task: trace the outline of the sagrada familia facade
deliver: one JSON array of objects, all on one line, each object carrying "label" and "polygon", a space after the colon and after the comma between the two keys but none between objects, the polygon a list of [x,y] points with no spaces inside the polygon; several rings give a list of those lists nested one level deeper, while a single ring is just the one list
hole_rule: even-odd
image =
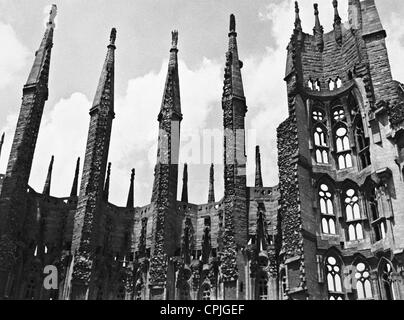
[{"label": "sagrada familia facade", "polygon": [[[222,103],[224,136],[224,197],[216,200],[214,190],[214,168],[212,164],[206,204],[193,204],[188,201],[187,166],[184,167],[181,201],[177,198],[180,124],[182,120],[177,56],[178,33],[173,31],[167,76],[158,121],[159,129],[158,148],[151,202],[143,207],[136,207],[134,199],[135,170],[131,174],[126,208],[108,202],[110,170],[108,155],[112,124],[114,117],[114,60],[116,30],[112,29],[106,57],[92,107],[83,168],[78,159],[69,197],[59,198],[51,196],[52,158],[43,191],[39,192],[28,185],[38,132],[47,96],[56,7],[52,8],[45,33],[23,92],[22,102],[6,173],[0,177],[0,298],[4,299],[215,300],[320,300],[396,300],[404,297],[404,85],[392,79],[385,40],[386,36],[374,0],[349,0],[349,22],[342,24],[338,11],[338,2],[333,0],[335,15],[332,32],[324,33],[319,16],[318,5],[314,5],[315,22],[312,34],[303,32],[297,2],[294,30],[287,48],[286,81],[289,116],[277,129],[278,148],[279,186],[263,187],[260,152],[257,146],[255,186],[247,186],[244,130],[247,107],[241,72],[244,63],[239,59],[235,18],[231,15],[225,64]],[[57,285],[52,289],[45,288],[43,284],[45,266],[57,267]]]}]

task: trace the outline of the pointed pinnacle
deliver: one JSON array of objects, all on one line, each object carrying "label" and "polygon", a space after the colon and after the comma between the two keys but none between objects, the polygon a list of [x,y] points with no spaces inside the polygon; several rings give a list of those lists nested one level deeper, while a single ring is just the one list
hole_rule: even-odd
[{"label": "pointed pinnacle", "polygon": [[236,23],[234,14],[231,14],[230,17],[230,22],[229,29],[230,33],[235,32],[236,32]]},{"label": "pointed pinnacle", "polygon": [[302,30],[301,21],[299,14],[300,10],[299,9],[298,1],[295,1],[295,29],[298,30]]},{"label": "pointed pinnacle", "polygon": [[110,34],[110,45],[114,45],[113,46],[115,45],[116,37],[116,28],[112,28]]},{"label": "pointed pinnacle", "polygon": [[177,49],[178,41],[178,30],[173,30],[172,33],[172,49]]},{"label": "pointed pinnacle", "polygon": [[52,4],[51,9],[49,13],[49,16],[48,25],[54,25],[54,23],[57,13],[57,8],[56,4]]},{"label": "pointed pinnacle", "polygon": [[80,157],[78,157],[76,164],[76,166],[74,178],[71,191],[70,196],[73,197],[77,196],[78,190],[78,179],[80,167]]}]

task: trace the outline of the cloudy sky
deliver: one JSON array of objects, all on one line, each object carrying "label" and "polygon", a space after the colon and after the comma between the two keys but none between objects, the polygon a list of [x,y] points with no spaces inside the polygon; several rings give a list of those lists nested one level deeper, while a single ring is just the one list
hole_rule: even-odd
[{"label": "cloudy sky", "polygon": [[[116,116],[113,126],[109,159],[112,163],[110,201],[117,205],[125,205],[131,168],[136,167],[135,201],[137,206],[150,202],[158,130],[157,115],[160,107],[166,73],[172,30],[179,29],[179,65],[183,119],[181,162],[189,162],[189,200],[194,203],[206,203],[208,192],[209,161],[216,162],[216,199],[223,197],[222,152],[216,152],[211,160],[208,154],[195,152],[199,140],[203,146],[203,130],[215,131],[222,128],[221,92],[227,39],[229,14],[236,14],[240,60],[244,61],[243,77],[248,107],[246,125],[249,130],[248,167],[248,183],[252,186],[254,179],[254,144],[261,145],[264,185],[271,186],[277,184],[276,127],[287,117],[286,90],[283,80],[286,56],[286,48],[293,26],[294,17],[293,0],[91,0],[55,0],[58,8],[49,82],[50,93],[45,108],[29,184],[38,191],[42,189],[51,155],[55,155],[52,196],[67,196],[70,191],[76,158],[84,155],[89,119],[88,112],[94,95],[105,54],[111,27],[118,28],[115,83],[116,97],[115,106]],[[5,171],[21,100],[22,87],[27,78],[34,56],[44,32],[44,23],[49,10],[50,0],[0,0],[0,36],[2,47],[0,54],[0,131],[7,133],[0,163],[0,173]],[[400,0],[376,0],[383,23],[388,35],[387,41],[394,78],[404,81],[401,55],[404,50],[404,29],[401,18],[404,14]],[[300,0],[301,14],[304,32],[311,32],[314,24],[312,0]],[[333,8],[330,0],[319,0],[320,19],[327,33],[332,27]],[[340,0],[340,15],[347,21],[347,0]]]}]

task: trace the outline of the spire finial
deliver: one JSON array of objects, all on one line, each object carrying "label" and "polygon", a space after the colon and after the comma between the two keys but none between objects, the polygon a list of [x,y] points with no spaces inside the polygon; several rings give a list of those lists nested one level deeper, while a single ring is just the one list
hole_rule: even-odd
[{"label": "spire finial", "polygon": [[172,33],[172,49],[177,49],[178,41],[178,30],[173,30]]},{"label": "spire finial", "polygon": [[300,10],[299,11],[299,6],[298,1],[295,1],[295,29],[298,30],[302,30],[301,21],[299,14]]},{"label": "spire finial", "polygon": [[0,157],[1,155],[2,149],[4,142],[5,134],[4,131],[1,137],[0,144]]},{"label": "spire finial", "polygon": [[187,163],[184,164],[183,177],[183,186],[182,191],[181,202],[188,202],[188,167]]},{"label": "spire finial", "polygon": [[110,182],[111,166],[111,162],[108,163],[108,164],[106,180],[105,179],[104,194],[104,200],[107,201],[108,201],[109,197],[109,188]]},{"label": "spire finial", "polygon": [[333,26],[334,28],[335,38],[336,42],[340,45],[342,44],[342,34],[341,21],[341,17],[339,16],[338,7],[338,2],[337,0],[333,0],[334,14],[334,22]]},{"label": "spire finial", "polygon": [[323,35],[324,31],[323,28],[320,23],[319,15],[318,4],[316,3],[312,6],[314,6],[315,22],[315,26],[313,30],[319,51],[322,52],[324,48],[324,44]]},{"label": "spire finial", "polygon": [[236,23],[234,14],[231,14],[230,17],[230,22],[229,29],[230,33],[235,32],[236,32]]},{"label": "spire finial", "polygon": [[78,157],[76,164],[76,166],[74,178],[70,195],[72,197],[76,197],[78,192],[78,179],[80,167],[80,157]]},{"label": "spire finial", "polygon": [[260,147],[258,146],[256,146],[256,166],[255,183],[255,187],[263,187],[262,175],[261,166],[261,160]]},{"label": "spire finial", "polygon": [[337,23],[341,23],[341,17],[339,16],[338,7],[338,2],[337,0],[333,0],[334,14],[334,22]]},{"label": "spire finial", "polygon": [[208,203],[214,203],[215,201],[214,184],[214,164],[212,163],[210,167],[209,184],[209,190],[208,199]]},{"label": "spire finial", "polygon": [[51,9],[49,13],[49,16],[48,25],[54,25],[55,20],[57,13],[57,8],[56,4],[52,4]]},{"label": "spire finial", "polygon": [[115,45],[116,37],[116,28],[112,28],[110,34],[110,45]]},{"label": "spire finial", "polygon": [[48,170],[47,176],[44,187],[43,191],[43,195],[45,195],[49,196],[50,194],[51,181],[53,166],[54,160],[54,156],[52,155]]},{"label": "spire finial", "polygon": [[127,203],[126,207],[129,208],[133,208],[134,206],[134,184],[135,174],[135,170],[136,169],[132,168],[131,173],[130,182],[130,186],[128,196]]}]

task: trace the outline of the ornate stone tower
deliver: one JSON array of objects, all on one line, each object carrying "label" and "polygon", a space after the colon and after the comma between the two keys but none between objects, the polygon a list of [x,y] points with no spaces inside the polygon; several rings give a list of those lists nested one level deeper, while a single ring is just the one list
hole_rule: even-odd
[{"label": "ornate stone tower", "polygon": [[[180,124],[182,119],[178,70],[177,46],[178,40],[178,32],[173,30],[168,70],[160,112],[158,116],[159,128],[157,159],[154,174],[154,182],[151,202],[153,207],[153,226],[154,240],[151,250],[150,275],[150,299],[159,299],[172,298],[174,293],[174,281],[170,278],[173,274],[172,267],[169,263],[169,258],[173,256],[175,252],[177,244],[180,243],[181,230],[177,227],[181,225],[175,213],[176,209],[178,177],[178,169],[180,134]],[[167,287],[168,283],[172,287]]]},{"label": "ornate stone tower", "polygon": [[110,40],[106,57],[92,107],[90,110],[90,122],[82,177],[76,213],[74,219],[74,226],[71,251],[74,256],[71,267],[72,269],[70,293],[70,299],[86,299],[91,298],[92,278],[98,243],[98,227],[100,216],[100,206],[104,199],[104,184],[109,148],[112,123],[115,115],[114,110],[114,59],[116,32],[115,28],[113,28],[110,35]]},{"label": "ornate stone tower", "polygon": [[34,62],[26,84],[23,89],[22,103],[6,172],[1,191],[0,203],[0,298],[7,297],[13,298],[16,294],[14,290],[20,276],[22,263],[21,259],[23,249],[26,245],[23,233],[23,226],[26,209],[26,197],[28,185],[37,138],[45,103],[48,98],[48,83],[51,54],[53,43],[53,35],[55,26],[54,21],[56,14],[56,5],[53,5],[51,10],[44,37],[36,54]]},{"label": "ornate stone tower", "polygon": [[224,295],[225,299],[242,299],[241,294],[237,288],[237,281],[243,281],[244,273],[243,259],[241,250],[245,247],[248,241],[247,189],[246,184],[245,127],[245,117],[247,110],[246,102],[241,75],[241,69],[243,65],[238,56],[236,24],[234,14],[230,16],[229,41],[228,51],[226,54],[226,62],[223,93],[222,100],[224,136],[224,216],[223,253],[221,271],[223,276],[224,286]]},{"label": "ornate stone tower", "polygon": [[315,24],[312,35],[302,32],[297,1],[295,26],[288,48],[286,75],[288,98],[289,118],[278,127],[278,156],[280,184],[280,213],[282,240],[280,255],[280,286],[282,299],[328,299],[332,300],[381,299],[404,299],[402,280],[404,242],[403,237],[404,219],[402,165],[402,155],[404,119],[401,85],[392,79],[385,41],[386,33],[381,24],[374,0],[349,0],[349,24],[341,24],[338,8],[338,1],[333,0],[334,15],[333,30],[325,34],[320,23],[318,4],[314,4]]}]

